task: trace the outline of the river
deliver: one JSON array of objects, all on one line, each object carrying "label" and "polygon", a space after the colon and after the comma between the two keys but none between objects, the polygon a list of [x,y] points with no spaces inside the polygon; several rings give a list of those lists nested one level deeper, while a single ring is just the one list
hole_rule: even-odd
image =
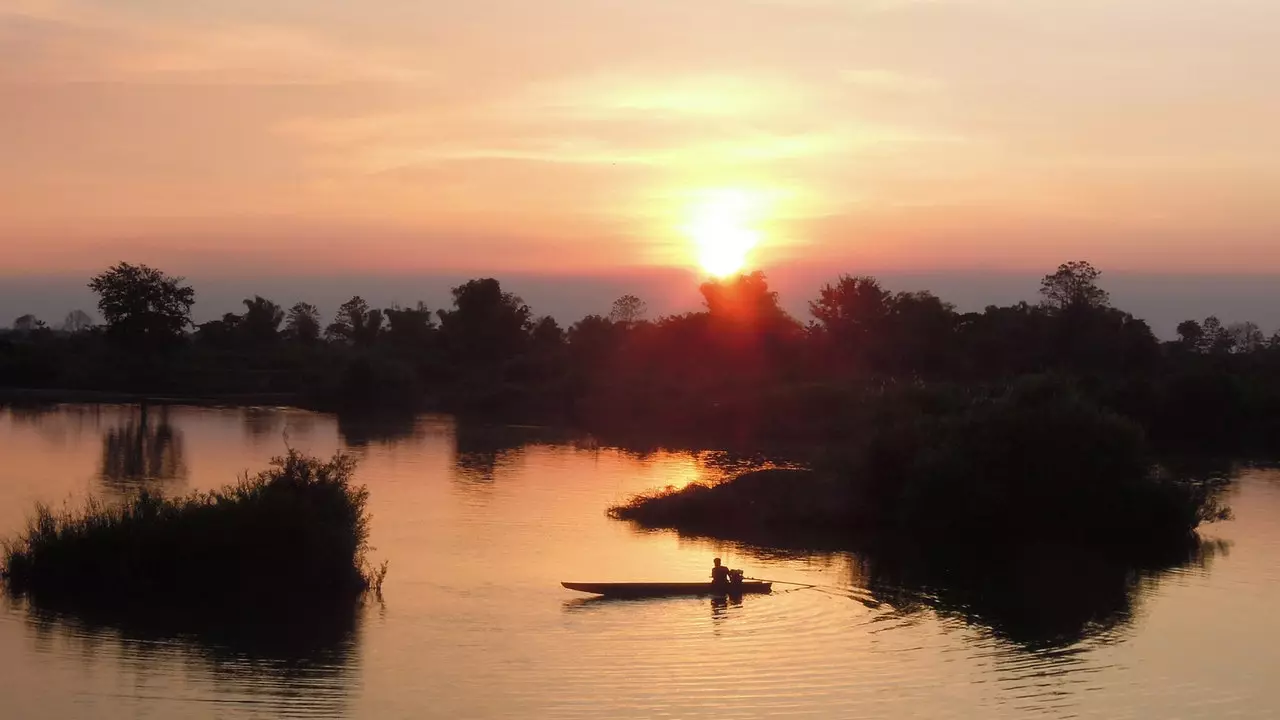
[{"label": "river", "polygon": [[[366,600],[352,618],[283,628],[240,628],[228,617],[226,633],[172,636],[42,611],[10,598],[0,600],[0,718],[218,718],[295,717],[390,718],[755,718],[759,717],[962,718],[1271,718],[1280,704],[1280,613],[1280,471],[1243,469],[1228,495],[1236,518],[1203,529],[1201,544],[1159,567],[1125,568],[1095,560],[1019,555],[1017,561],[977,561],[975,573],[928,573],[912,566],[837,552],[782,552],[636,529],[605,517],[606,506],[645,490],[722,477],[746,464],[718,452],[626,452],[546,429],[465,427],[438,415],[371,425],[293,409],[152,407],[144,420],[137,408],[96,404],[0,410],[0,535],[17,533],[34,503],[78,503],[88,494],[112,499],[148,486],[174,493],[226,484],[291,447],[323,456],[341,449],[359,458],[358,479],[371,489],[373,559],[391,564],[382,599]],[[560,587],[561,580],[696,580],[705,576],[715,555],[753,576],[798,583],[733,603],[700,598],[624,601],[594,601]]]}]

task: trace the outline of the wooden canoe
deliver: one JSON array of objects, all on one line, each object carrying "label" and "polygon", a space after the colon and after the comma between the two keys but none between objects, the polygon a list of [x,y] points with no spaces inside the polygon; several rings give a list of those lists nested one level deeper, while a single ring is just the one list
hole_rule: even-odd
[{"label": "wooden canoe", "polygon": [[715,584],[707,582],[689,582],[657,583],[653,582],[593,583],[561,582],[563,587],[572,590],[610,597],[627,598],[714,595],[736,595],[750,593],[770,593],[772,583],[755,581],[745,581],[738,584]]}]

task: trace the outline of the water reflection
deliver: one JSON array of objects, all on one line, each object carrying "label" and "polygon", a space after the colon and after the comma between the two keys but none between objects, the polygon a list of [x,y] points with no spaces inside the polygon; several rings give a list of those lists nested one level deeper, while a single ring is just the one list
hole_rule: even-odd
[{"label": "water reflection", "polygon": [[15,424],[30,425],[39,425],[41,420],[58,412],[60,405],[37,400],[17,399],[0,400],[0,408],[6,412]]},{"label": "water reflection", "polygon": [[353,448],[363,448],[372,444],[391,445],[408,441],[419,440],[426,436],[427,430],[431,423],[416,415],[405,413],[393,413],[357,414],[342,414],[337,417],[338,431],[344,443]]},{"label": "water reflection", "polygon": [[713,596],[710,599],[711,615],[714,621],[722,621],[730,616],[729,608],[737,609],[742,607],[743,601],[741,596]]},{"label": "water reflection", "polygon": [[[885,611],[878,621],[910,624],[929,615],[977,629],[1000,642],[1031,652],[1062,649],[1087,641],[1109,643],[1123,638],[1134,620],[1141,600],[1152,592],[1163,577],[1190,572],[1206,572],[1214,559],[1230,551],[1228,542],[1192,537],[1172,546],[1117,550],[1012,545],[999,550],[965,551],[926,549],[902,545],[876,551],[834,552],[814,549],[815,554],[846,559],[849,586],[775,587],[790,592],[819,592],[856,601],[868,608]],[[737,551],[765,562],[805,555],[806,551],[737,544]]]},{"label": "water reflection", "polygon": [[88,666],[110,665],[142,677],[172,677],[177,667],[198,678],[197,684],[217,687],[217,700],[231,708],[248,703],[272,716],[293,715],[336,717],[346,715],[352,687],[358,687],[358,651],[364,607],[358,601],[326,606],[314,603],[285,612],[267,612],[248,607],[222,608],[216,613],[169,607],[132,607],[128,611],[75,607],[54,607],[6,595],[7,612],[24,614],[28,636],[38,652],[66,654],[69,647]]},{"label": "water reflection", "polygon": [[99,405],[69,405],[30,400],[0,401],[0,410],[14,425],[30,427],[46,442],[65,447],[79,441],[86,432],[96,434],[101,420],[103,408]]},{"label": "water reflection", "polygon": [[142,404],[136,411],[129,411],[126,419],[105,431],[102,437],[102,457],[99,476],[108,488],[117,492],[130,492],[151,484],[186,478],[187,468],[185,462],[183,432],[170,422],[170,412],[168,406],[161,406],[156,410]]},{"label": "water reflection", "polygon": [[259,444],[269,440],[274,436],[281,437],[284,430],[284,415],[279,409],[263,407],[250,407],[241,410],[241,426],[252,442]]},{"label": "water reflection", "polygon": [[459,479],[492,484],[498,471],[510,463],[525,449],[529,447],[549,444],[563,435],[542,427],[489,425],[464,421],[459,421],[454,427],[454,464]]}]

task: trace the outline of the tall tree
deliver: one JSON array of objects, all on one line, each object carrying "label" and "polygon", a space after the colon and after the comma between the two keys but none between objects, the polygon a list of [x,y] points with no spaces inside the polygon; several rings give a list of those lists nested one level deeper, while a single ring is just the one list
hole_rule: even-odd
[{"label": "tall tree", "polygon": [[245,340],[254,345],[263,345],[275,342],[278,338],[279,328],[285,317],[285,313],[279,305],[256,294],[252,299],[243,300],[246,310],[240,322],[239,330]]},{"label": "tall tree", "polygon": [[190,286],[183,285],[184,278],[171,276],[145,265],[134,265],[122,262],[93,277],[88,285],[99,297],[98,307],[107,325],[107,335],[128,350],[146,355],[169,348],[181,342],[186,329],[191,323],[190,312],[195,300],[195,292]]},{"label": "tall tree", "polygon": [[69,313],[64,320],[61,329],[66,332],[71,333],[76,333],[85,331],[93,328],[94,324],[92,318],[82,310],[77,309]]},{"label": "tall tree", "polygon": [[865,276],[857,277],[841,275],[835,285],[827,284],[821,289],[819,298],[809,304],[811,314],[822,328],[834,336],[862,339],[879,328],[890,311],[891,294],[874,278]]},{"label": "tall tree", "polygon": [[1192,352],[1203,352],[1205,345],[1205,332],[1200,323],[1194,320],[1187,320],[1180,323],[1177,327],[1178,343],[1182,349]]},{"label": "tall tree", "polygon": [[340,307],[334,321],[326,330],[326,335],[331,341],[344,342],[359,346],[368,346],[374,343],[380,331],[384,318],[382,311],[377,309],[369,309],[367,302],[359,296],[354,296]]},{"label": "tall tree", "polygon": [[542,348],[553,348],[562,345],[565,340],[565,333],[554,318],[550,316],[544,316],[535,323],[531,333],[533,344]]},{"label": "tall tree", "polygon": [[290,308],[285,325],[285,334],[292,341],[304,344],[313,344],[319,339],[321,332],[321,320],[318,308],[311,304],[304,302],[299,302]]},{"label": "tall tree", "polygon": [[1047,306],[1061,310],[1106,307],[1109,303],[1109,294],[1100,288],[1097,283],[1102,273],[1086,261],[1074,261],[1060,265],[1057,271],[1044,277],[1041,284],[1041,293]]},{"label": "tall tree", "polygon": [[403,308],[395,306],[383,310],[387,321],[386,338],[392,345],[404,351],[422,350],[431,339],[434,328],[434,317],[425,303],[420,301],[413,308]]},{"label": "tall tree", "polygon": [[14,331],[23,333],[30,332],[43,328],[46,325],[33,314],[25,314],[15,319],[12,326]]},{"label": "tall tree", "polygon": [[1247,321],[1232,324],[1226,329],[1231,341],[1231,352],[1239,354],[1245,354],[1254,352],[1263,348],[1266,343],[1266,339],[1258,324]]},{"label": "tall tree", "polygon": [[744,325],[762,328],[778,328],[784,326],[794,326],[795,322],[783,311],[778,302],[778,294],[770,289],[765,274],[759,270],[748,274],[743,274],[732,278],[705,282],[700,287],[707,308],[712,318],[738,325]]},{"label": "tall tree", "polygon": [[533,326],[532,311],[519,296],[504,291],[496,279],[483,278],[471,280],[453,289],[453,310],[437,312],[441,322],[440,331],[444,349],[455,369],[462,375],[491,382],[511,360],[525,353],[530,345]]},{"label": "tall tree", "polygon": [[1228,328],[1224,327],[1219,318],[1215,316],[1208,316],[1201,325],[1203,333],[1202,344],[1202,352],[1213,354],[1224,354],[1230,352],[1234,343]]},{"label": "tall tree", "polygon": [[628,327],[646,319],[647,309],[646,303],[637,296],[630,294],[626,294],[614,301],[609,317],[610,322],[623,324]]}]

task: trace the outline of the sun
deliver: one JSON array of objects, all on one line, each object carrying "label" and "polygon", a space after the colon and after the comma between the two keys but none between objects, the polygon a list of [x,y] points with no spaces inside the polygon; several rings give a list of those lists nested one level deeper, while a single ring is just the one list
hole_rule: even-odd
[{"label": "sun", "polygon": [[759,244],[759,233],[751,227],[753,218],[754,204],[747,193],[735,190],[720,190],[706,193],[695,202],[691,209],[689,222],[684,226],[684,231],[694,243],[698,262],[702,269],[713,276],[724,277],[740,272],[746,267],[751,250]]}]

